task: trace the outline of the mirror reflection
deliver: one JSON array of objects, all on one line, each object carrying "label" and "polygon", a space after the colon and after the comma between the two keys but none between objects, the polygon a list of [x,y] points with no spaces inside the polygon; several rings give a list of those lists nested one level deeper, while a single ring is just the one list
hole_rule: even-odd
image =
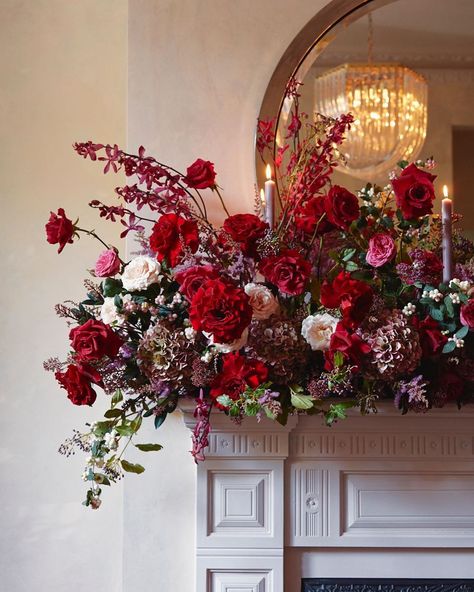
[{"label": "mirror reflection", "polygon": [[[319,41],[300,66],[295,78],[301,81],[300,109],[313,119],[317,112],[333,117],[351,111],[356,120],[342,148],[344,160],[332,180],[355,192],[369,180],[384,184],[399,160],[426,159],[433,156],[436,162],[438,200],[442,197],[441,187],[446,184],[454,197],[456,211],[463,216],[462,227],[474,238],[474,200],[471,196],[474,165],[474,18],[474,1],[466,0],[397,0],[381,5],[375,1],[370,13],[330,31]],[[291,106],[288,102],[283,106],[278,123],[277,141],[283,142],[290,122],[288,116]]]}]

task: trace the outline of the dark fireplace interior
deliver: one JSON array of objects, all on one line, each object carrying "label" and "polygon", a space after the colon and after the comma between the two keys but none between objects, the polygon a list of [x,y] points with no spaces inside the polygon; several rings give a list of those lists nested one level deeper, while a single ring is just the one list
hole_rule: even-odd
[{"label": "dark fireplace interior", "polygon": [[335,579],[303,579],[301,588],[302,592],[474,592],[474,580],[458,579],[371,579],[350,578]]}]

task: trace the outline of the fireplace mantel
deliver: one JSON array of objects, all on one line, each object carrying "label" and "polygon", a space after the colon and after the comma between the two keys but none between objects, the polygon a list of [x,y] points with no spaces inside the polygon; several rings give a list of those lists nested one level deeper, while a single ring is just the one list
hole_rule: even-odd
[{"label": "fireplace mantel", "polygon": [[[285,551],[293,556],[298,549],[385,548],[438,549],[473,548],[474,542],[474,410],[451,407],[433,410],[424,415],[402,415],[389,403],[380,405],[378,415],[360,416],[356,410],[350,410],[350,417],[329,428],[317,417],[293,416],[285,427],[266,419],[246,419],[239,427],[223,414],[214,413],[206,461],[197,467],[197,529],[196,556],[198,592],[283,592]],[[183,408],[184,420],[190,429],[194,424],[192,410]]]}]

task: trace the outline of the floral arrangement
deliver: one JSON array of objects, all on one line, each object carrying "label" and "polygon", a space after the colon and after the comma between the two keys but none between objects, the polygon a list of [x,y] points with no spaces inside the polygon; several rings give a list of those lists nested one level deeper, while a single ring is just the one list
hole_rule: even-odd
[{"label": "floral arrangement", "polygon": [[[320,116],[310,124],[298,108],[298,84],[292,82],[287,91],[294,104],[286,142],[275,151],[275,121],[260,121],[257,146],[263,159],[272,166],[279,180],[274,195],[280,211],[276,221],[267,219],[260,198],[256,196],[254,213],[230,213],[221,193],[213,163],[198,158],[184,174],[146,154],[143,146],[133,155],[111,145],[78,142],[74,147],[79,156],[105,164],[104,173],[124,171],[130,183],[116,189],[119,200],[114,206],[91,200],[90,204],[103,218],[123,225],[122,238],[133,232],[140,249],[128,262],[94,232],[83,229],[60,209],[46,223],[47,242],[58,245],[58,253],[84,233],[103,243],[82,302],[57,306],[57,312],[70,323],[70,353],[64,363],[53,357],[45,363],[74,405],[94,405],[99,388],[111,403],[103,419],[74,434],[59,450],[69,456],[77,447],[89,454],[83,478],[89,485],[85,505],[98,508],[102,487],[120,479],[124,472],[142,473],[144,468],[123,458],[130,442],[143,452],[159,450],[161,445],[136,442],[142,420],[150,417],[157,429],[185,396],[195,401],[196,426],[193,435],[192,455],[202,461],[211,427],[211,410],[220,410],[239,422],[246,416],[266,416],[284,424],[289,414],[320,414],[328,424],[344,417],[347,407],[358,405],[364,413],[376,409],[376,400],[392,398],[401,411],[423,412],[451,401],[461,405],[470,401],[474,392],[474,245],[453,231],[454,278],[443,282],[442,229],[439,216],[434,215],[433,161],[402,164],[385,188],[368,184],[356,195],[331,182],[331,174],[341,158],[338,148],[352,120],[349,114],[333,121]],[[207,206],[212,198],[219,200],[227,215],[222,227],[215,227],[207,217]]]}]

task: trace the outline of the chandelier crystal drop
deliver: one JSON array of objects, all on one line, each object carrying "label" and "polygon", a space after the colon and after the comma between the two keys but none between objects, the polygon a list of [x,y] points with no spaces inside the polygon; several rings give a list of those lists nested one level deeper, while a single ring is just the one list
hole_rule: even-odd
[{"label": "chandelier crystal drop", "polygon": [[416,160],[425,140],[427,128],[427,83],[424,77],[405,66],[397,64],[386,64],[369,63],[365,64],[344,64],[326,72],[315,79],[315,111],[330,117],[337,117],[344,113],[352,112],[355,120],[342,147],[345,161],[340,170],[358,178],[379,177],[393,169],[400,160]]}]

